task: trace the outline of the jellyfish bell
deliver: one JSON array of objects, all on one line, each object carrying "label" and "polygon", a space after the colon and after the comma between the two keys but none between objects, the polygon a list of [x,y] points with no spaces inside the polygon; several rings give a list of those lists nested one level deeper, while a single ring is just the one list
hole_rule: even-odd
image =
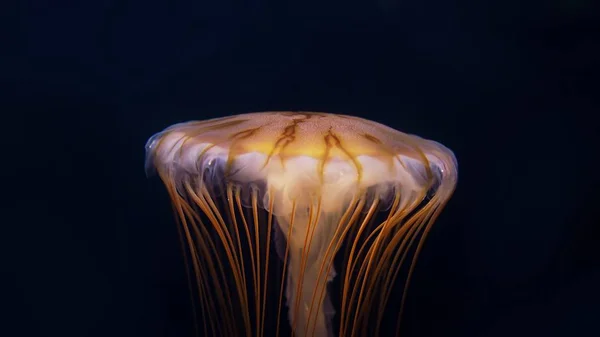
[{"label": "jellyfish bell", "polygon": [[[146,145],[148,173],[157,171],[168,190],[187,245],[200,297],[199,306],[204,318],[204,333],[222,336],[261,336],[265,334],[265,317],[273,313],[277,314],[275,333],[279,333],[280,315],[287,310],[287,321],[295,336],[346,336],[373,335],[380,325],[393,285],[413,243],[418,242],[410,266],[409,277],[427,232],[454,191],[457,178],[457,164],[453,153],[439,143],[403,133],[378,123],[356,117],[323,113],[287,112],[263,112],[177,124],[151,137]],[[341,276],[341,297],[334,301],[328,283]],[[338,271],[335,261],[343,246],[345,253]],[[273,255],[279,260],[281,268],[274,268]],[[381,221],[376,220],[376,212],[385,213]],[[339,314],[339,324],[334,325],[333,316]]]}]

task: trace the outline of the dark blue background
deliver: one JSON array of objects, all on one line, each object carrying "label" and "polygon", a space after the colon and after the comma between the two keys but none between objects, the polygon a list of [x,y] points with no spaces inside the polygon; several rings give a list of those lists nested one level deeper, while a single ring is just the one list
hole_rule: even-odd
[{"label": "dark blue background", "polygon": [[0,59],[0,76],[5,200],[0,235],[3,289],[1,336],[190,336],[193,331],[185,274],[175,225],[166,195],[158,179],[147,180],[144,174],[144,143],[150,135],[175,122],[263,110],[303,110],[342,113],[369,118],[402,130],[440,141],[455,151],[460,169],[458,189],[427,242],[408,299],[403,336],[600,336],[599,206],[597,162],[600,127],[594,120],[599,110],[596,67],[600,56],[597,11],[592,0],[531,2],[513,1],[291,1],[241,1],[58,1],[22,1],[2,11],[3,46]]}]

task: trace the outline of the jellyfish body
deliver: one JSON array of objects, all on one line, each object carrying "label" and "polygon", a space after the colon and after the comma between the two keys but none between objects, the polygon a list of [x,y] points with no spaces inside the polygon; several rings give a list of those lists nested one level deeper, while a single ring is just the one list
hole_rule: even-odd
[{"label": "jellyfish body", "polygon": [[[173,125],[149,139],[147,146],[147,169],[157,171],[168,190],[188,248],[204,324],[202,328],[205,335],[232,336],[261,336],[265,334],[265,316],[274,317],[279,332],[280,315],[286,310],[291,330],[296,337],[376,335],[401,265],[408,259],[410,247],[417,243],[409,268],[409,277],[425,237],[439,213],[453,193],[457,178],[457,164],[453,153],[439,143],[397,131],[378,123],[355,117],[322,113],[286,112],[264,112]],[[328,283],[340,276],[341,296],[334,300]],[[336,307],[339,315],[339,325],[333,326]],[[377,222],[376,214],[385,215]]]}]

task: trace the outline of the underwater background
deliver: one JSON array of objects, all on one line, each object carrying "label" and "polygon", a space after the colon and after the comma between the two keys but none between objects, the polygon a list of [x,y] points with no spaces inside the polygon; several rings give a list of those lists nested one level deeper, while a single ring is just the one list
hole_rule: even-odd
[{"label": "underwater background", "polygon": [[504,336],[600,336],[600,230],[598,158],[600,129],[594,119],[600,108],[597,89],[600,31],[597,6],[592,0],[508,1],[244,1],[37,1],[2,4],[4,40],[0,69],[4,195],[0,237],[3,312],[0,336],[194,336],[194,331],[185,268],[169,198],[158,178],[147,179],[144,172],[144,144],[149,136],[174,123],[256,111],[279,110],[335,112],[368,118],[405,132],[441,142],[454,151],[460,167],[457,189],[432,231],[420,256],[408,295],[401,336],[487,337]]}]

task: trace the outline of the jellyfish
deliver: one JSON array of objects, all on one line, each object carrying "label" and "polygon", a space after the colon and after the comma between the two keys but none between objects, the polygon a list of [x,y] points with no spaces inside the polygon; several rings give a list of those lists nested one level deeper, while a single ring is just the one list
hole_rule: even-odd
[{"label": "jellyfish", "polygon": [[197,334],[209,336],[256,336],[288,334],[299,337],[378,336],[389,308],[399,308],[392,291],[402,269],[407,274],[402,289],[401,311],[414,266],[425,239],[436,219],[452,195],[457,181],[457,161],[451,150],[436,142],[401,132],[376,122],[352,116],[307,112],[261,112],[176,124],[151,137],[146,144],[146,167],[148,174],[158,174],[170,196],[190,271],[189,278],[196,300],[193,307],[199,322]]}]

